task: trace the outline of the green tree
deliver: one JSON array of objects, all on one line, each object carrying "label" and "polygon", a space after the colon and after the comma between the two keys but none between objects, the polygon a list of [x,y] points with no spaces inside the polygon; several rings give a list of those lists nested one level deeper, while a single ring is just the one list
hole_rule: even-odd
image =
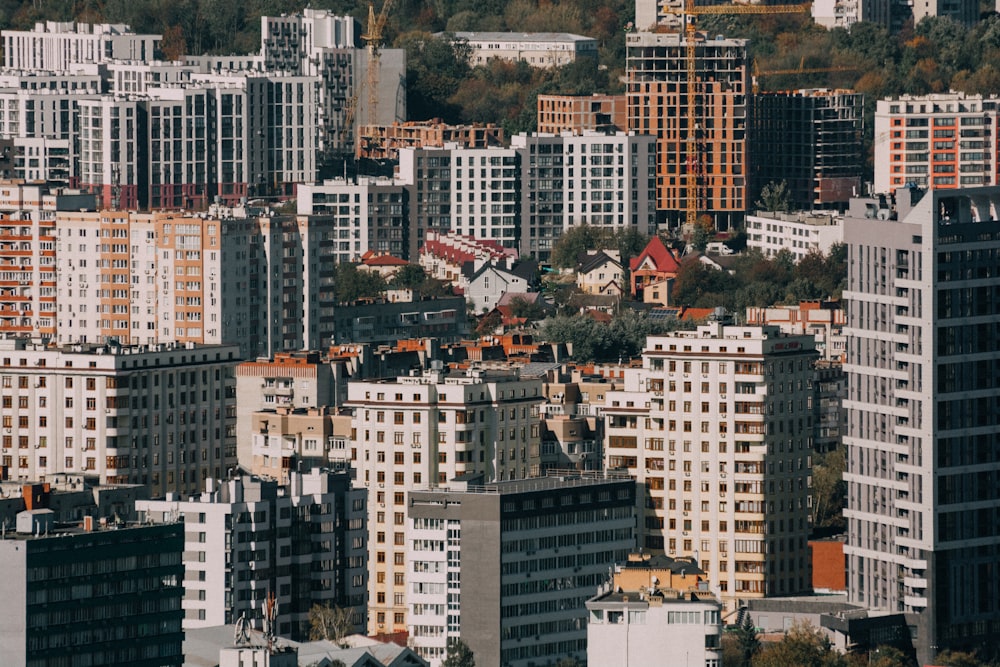
[{"label": "green tree", "polygon": [[885,645],[881,645],[869,651],[867,657],[867,662],[858,661],[863,665],[869,665],[872,667],[915,667],[914,660],[898,649],[894,647]]},{"label": "green tree", "polygon": [[396,42],[396,46],[406,51],[407,72],[406,77],[407,108],[409,117],[420,121],[438,117],[449,123],[460,123],[461,110],[449,100],[471,73],[469,62],[471,51],[467,43],[444,38],[438,38],[426,32],[413,31],[401,35]]},{"label": "green tree", "polygon": [[770,182],[761,189],[760,197],[754,205],[761,211],[772,212],[787,212],[790,208],[790,195],[787,182],[783,180],[780,182]]},{"label": "green tree", "polygon": [[351,263],[341,263],[336,266],[334,278],[334,288],[338,303],[349,303],[364,298],[375,298],[384,294],[387,287],[385,280],[379,273],[358,269],[358,265]]},{"label": "green tree", "polygon": [[943,667],[985,667],[984,663],[980,661],[975,652],[968,652],[945,650],[936,656],[934,663]]},{"label": "green tree", "polygon": [[392,277],[390,284],[393,288],[402,289],[411,289],[418,290],[427,281],[428,277],[424,268],[417,264],[410,263],[400,268]]},{"label": "green tree", "polygon": [[328,604],[323,605],[313,604],[309,611],[309,640],[328,640],[342,647],[341,641],[354,629],[351,609]]},{"label": "green tree", "polygon": [[529,322],[534,322],[543,319],[546,315],[545,306],[537,301],[530,301],[522,297],[514,297],[510,303],[511,311],[514,317],[520,318],[524,318]]},{"label": "green tree", "polygon": [[502,324],[502,316],[499,311],[493,310],[482,317],[478,322],[475,329],[476,334],[480,336],[488,335],[494,333]]},{"label": "green tree", "polygon": [[737,626],[733,635],[735,637],[738,654],[740,661],[738,667],[750,667],[753,659],[761,650],[761,644],[756,626],[749,614],[744,614],[742,622]]},{"label": "green tree", "polygon": [[475,667],[475,661],[473,653],[466,643],[460,639],[454,639],[449,641],[446,656],[442,663],[442,667]]},{"label": "green tree", "polygon": [[795,623],[780,642],[764,647],[752,660],[752,667],[788,667],[793,665],[797,667],[847,667],[846,659],[832,648],[830,640],[818,629],[807,623]]},{"label": "green tree", "polygon": [[814,527],[831,528],[845,528],[847,524],[842,513],[846,503],[847,486],[843,479],[845,467],[845,455],[842,447],[825,453],[815,455],[812,473],[813,481],[813,496],[812,519]]},{"label": "green tree", "polygon": [[551,259],[553,265],[562,268],[574,268],[577,264],[577,258],[583,251],[599,249],[607,239],[604,230],[587,224],[581,224],[572,227],[560,236],[552,248]]}]

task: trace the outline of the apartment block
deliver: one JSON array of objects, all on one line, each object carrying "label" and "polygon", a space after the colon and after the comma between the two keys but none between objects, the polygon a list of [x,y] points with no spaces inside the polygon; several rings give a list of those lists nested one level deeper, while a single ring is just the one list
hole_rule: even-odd
[{"label": "apartment block", "polygon": [[911,628],[919,662],[930,663],[940,650],[972,648],[1000,633],[1000,590],[992,573],[1000,553],[997,488],[987,471],[996,466],[1000,452],[997,423],[1000,394],[995,379],[1000,363],[997,341],[999,284],[995,269],[1000,250],[1000,225],[997,221],[1000,189],[994,187],[927,191],[897,190],[894,210],[869,218],[867,211],[877,200],[854,200],[844,224],[848,250],[847,327],[846,467],[848,539],[846,549],[849,601],[873,610],[905,614]]},{"label": "apartment block", "polygon": [[635,545],[635,482],[626,476],[574,473],[475,486],[475,480],[438,489],[410,491],[407,500],[408,627],[415,651],[433,666],[441,666],[449,641],[461,639],[473,650],[477,665],[518,667],[565,658],[584,659],[587,650],[586,601],[614,563],[623,560]]},{"label": "apartment block", "polygon": [[95,24],[47,21],[36,23],[32,31],[5,30],[2,35],[3,47],[3,65],[5,69],[65,71],[72,69],[74,65],[106,63],[111,60],[153,60],[159,52],[162,35],[139,35],[132,32],[129,26],[122,24]]},{"label": "apartment block", "polygon": [[350,611],[354,630],[364,628],[366,560],[366,489],[351,489],[350,473],[315,469],[307,473],[291,472],[289,485],[281,486],[275,481],[245,475],[223,481],[207,480],[204,493],[186,500],[172,499],[138,501],[135,507],[144,520],[155,523],[183,520],[184,529],[184,629],[192,629],[234,624],[242,617],[259,627],[264,602],[271,593],[278,603],[274,634],[299,640],[309,638],[309,611],[313,604],[336,606]]},{"label": "apartment block", "polygon": [[24,511],[17,516],[17,532],[7,529],[0,541],[0,559],[4,564],[4,576],[0,582],[0,593],[5,601],[0,617],[0,651],[9,665],[95,664],[146,667],[180,667],[184,662],[182,647],[184,636],[181,625],[184,569],[181,560],[184,538],[182,524],[172,522],[157,526],[130,526],[101,529],[88,522],[83,527],[54,524],[51,510]]},{"label": "apartment block", "polygon": [[765,257],[774,257],[783,251],[788,251],[795,262],[802,260],[806,255],[816,252],[826,256],[835,245],[843,243],[843,232],[842,217],[833,213],[810,213],[802,211],[788,213],[759,211],[756,215],[748,215],[746,221],[747,247],[759,250]]},{"label": "apartment block", "polygon": [[253,412],[250,420],[252,461],[249,467],[251,474],[275,479],[281,484],[287,484],[293,471],[318,467],[344,467],[350,458],[349,444],[353,418],[348,414],[339,414],[333,409],[326,406],[306,409],[280,408]]},{"label": "apartment block", "polygon": [[664,656],[685,656],[685,664],[700,667],[721,667],[722,606],[710,592],[704,574],[692,560],[630,553],[627,561],[615,565],[609,581],[599,587],[598,594],[585,603],[589,614],[587,629],[588,644],[587,663],[594,667],[616,667],[623,664],[654,664]]},{"label": "apartment block", "polygon": [[245,469],[251,469],[253,458],[251,450],[252,442],[254,415],[260,411],[287,408],[294,410],[336,405],[334,377],[329,363],[317,352],[283,352],[275,354],[273,358],[262,358],[241,363],[235,368],[237,407],[237,438],[239,463]]},{"label": "apartment block", "polygon": [[[695,46],[697,89],[694,95],[689,95],[686,36],[678,33],[633,32],[626,35],[626,92],[628,99],[629,131],[656,136],[656,195],[660,221],[676,226],[684,222],[691,197],[699,215],[709,215],[719,231],[741,224],[749,202],[748,116],[751,112],[749,65],[746,40],[713,38],[698,33]],[[693,130],[696,154],[690,154],[688,143]],[[687,128],[689,113],[693,114],[694,128]],[[692,113],[689,102],[696,104]]]},{"label": "apartment block", "polygon": [[54,473],[80,473],[97,476],[101,484],[148,484],[154,497],[167,492],[196,493],[208,477],[220,476],[236,462],[236,428],[234,367],[238,359],[237,346],[164,346],[83,345],[52,347],[19,339],[0,340],[0,389],[2,428],[0,459],[13,478],[32,481]]},{"label": "apartment block", "polygon": [[523,479],[540,474],[538,406],[544,401],[541,379],[521,377],[518,371],[494,371],[470,370],[463,373],[446,373],[439,362],[423,373],[379,381],[350,382],[346,407],[354,410],[352,459],[357,463],[357,483],[369,489],[369,543],[371,547],[369,591],[369,632],[393,632],[407,629],[408,566],[406,560],[406,493],[420,487],[440,485],[467,474],[482,474],[486,481]]},{"label": "apartment block", "polygon": [[520,251],[522,255],[532,255],[542,262],[549,259],[553,245],[564,232],[581,223],[609,229],[634,229],[642,234],[650,234],[655,228],[656,211],[655,168],[657,147],[653,136],[619,132],[612,135],[595,132],[585,132],[579,135],[518,135],[512,138],[511,146],[521,150],[522,168]]},{"label": "apartment block", "polygon": [[314,184],[298,184],[297,189],[297,211],[300,216],[314,216],[330,229],[330,237],[324,240],[322,252],[341,262],[357,262],[368,251],[388,253],[396,257],[405,258],[411,257],[409,196],[405,187],[391,179],[361,177],[355,180],[333,179]]},{"label": "apartment block", "polygon": [[948,93],[913,97],[907,96],[877,101],[875,117],[875,155],[874,192],[889,193],[912,184],[923,189],[950,189],[998,184],[997,137],[993,134],[999,117],[998,98],[960,93]]},{"label": "apartment block", "polygon": [[505,145],[503,128],[492,124],[450,125],[436,120],[422,121],[395,122],[390,125],[364,125],[359,128],[357,154],[359,158],[378,160],[398,160],[399,149],[406,147],[442,147],[446,144],[454,143],[470,148],[482,148]]},{"label": "apartment block", "polygon": [[522,170],[522,157],[517,147],[467,148],[458,144],[448,144],[441,148],[400,148],[397,179],[409,189],[410,211],[409,257],[416,257],[429,233],[445,234],[451,231],[497,242],[508,248],[518,248],[521,242]]},{"label": "apartment block", "polygon": [[524,62],[533,67],[550,68],[565,66],[583,57],[597,58],[598,53],[597,39],[574,34],[545,32],[533,33],[501,32],[474,32],[458,31],[447,35],[452,39],[467,44],[471,50],[470,62],[473,66],[484,65],[493,59],[511,62]]},{"label": "apartment block", "polygon": [[663,28],[677,30],[683,27],[682,19],[684,4],[681,0],[635,0],[635,28],[644,31],[652,31]]},{"label": "apartment block", "polygon": [[864,95],[847,90],[805,89],[792,91],[766,92],[753,95],[754,108],[750,123],[752,195],[755,199],[768,183],[787,183],[791,208],[807,210],[822,209],[845,209],[850,198],[860,193],[864,162],[862,146]]},{"label": "apartment block", "polygon": [[608,95],[594,94],[589,96],[579,95],[537,95],[537,131],[542,134],[554,134],[559,135],[565,132],[580,134],[590,131],[612,133],[626,130],[628,125],[627,98],[623,95]]},{"label": "apartment block", "polygon": [[783,335],[777,327],[730,326],[717,320],[694,331],[648,337],[641,369],[625,370],[623,387],[605,394],[605,468],[633,473],[646,492],[641,506],[643,546],[653,553],[693,558],[708,575],[713,590],[729,607],[738,599],[801,593],[810,590],[809,555],[807,546],[813,421],[811,381],[816,354],[812,337]]}]

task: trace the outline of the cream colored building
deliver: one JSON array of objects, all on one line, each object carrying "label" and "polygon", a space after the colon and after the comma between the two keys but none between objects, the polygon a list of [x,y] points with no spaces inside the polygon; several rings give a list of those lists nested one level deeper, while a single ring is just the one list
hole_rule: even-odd
[{"label": "cream colored building", "polygon": [[597,39],[568,33],[455,32],[452,37],[457,41],[466,42],[472,49],[470,59],[472,66],[485,65],[491,60],[496,59],[512,62],[525,62],[534,67],[546,68],[563,66],[571,63],[582,57],[598,57]]},{"label": "cream colored building", "polygon": [[707,574],[713,590],[727,605],[744,598],[795,594],[811,589],[808,535],[812,427],[811,382],[816,355],[813,336],[786,336],[776,327],[728,326],[715,322],[693,330],[648,338],[641,369],[626,370],[623,390],[608,392],[604,413],[606,418],[605,467],[632,472],[647,491],[640,522],[645,550],[694,559]]},{"label": "cream colored building", "polygon": [[471,371],[453,374],[436,367],[420,375],[349,383],[347,407],[354,409],[353,440],[356,449],[357,484],[369,488],[369,632],[406,631],[407,587],[406,543],[407,492],[417,488],[434,487],[465,475],[481,473],[486,481],[517,480],[540,474],[540,431],[538,409],[544,400],[541,379],[520,377],[518,371]]},{"label": "cream colored building", "polygon": [[208,477],[221,478],[236,461],[235,366],[239,357],[237,346],[205,346],[168,344],[159,346],[81,345],[53,347],[20,339],[0,340],[0,459],[11,477],[27,481],[58,473],[80,473],[97,476],[102,484],[147,484],[153,498],[169,492],[184,494],[198,493]]}]

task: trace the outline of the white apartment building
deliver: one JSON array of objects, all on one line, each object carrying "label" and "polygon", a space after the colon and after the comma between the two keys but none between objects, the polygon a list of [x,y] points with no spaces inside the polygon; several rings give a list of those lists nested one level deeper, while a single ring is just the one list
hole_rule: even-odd
[{"label": "white apartment building", "polygon": [[135,507],[141,518],[156,523],[184,520],[184,629],[193,629],[233,624],[243,616],[258,628],[262,617],[262,605],[270,593],[278,602],[274,634],[303,641],[309,634],[309,610],[313,604],[336,606],[352,611],[353,631],[364,629],[366,560],[366,490],[351,488],[350,471],[332,472],[316,468],[309,473],[291,473],[289,485],[245,475],[228,480],[207,479],[204,492],[184,500],[173,498],[137,501]]},{"label": "white apartment building", "polygon": [[889,193],[912,184],[924,189],[948,189],[998,184],[998,165],[997,161],[998,141],[995,131],[1000,115],[997,96],[970,95],[963,93],[942,93],[923,96],[905,96],[876,101],[875,119],[874,192]]},{"label": "white apartment building", "polygon": [[522,195],[521,152],[512,147],[469,148],[451,142],[443,147],[400,147],[397,179],[411,191],[409,257],[416,257],[429,233],[446,234],[450,231],[496,242],[508,248],[518,248],[520,241],[520,208]]},{"label": "white apartment building", "polygon": [[403,259],[410,256],[408,208],[404,185],[391,179],[361,177],[354,181],[335,179],[313,184],[298,184],[297,189],[297,211],[299,216],[316,216],[316,220],[323,220],[332,235],[324,244],[323,253],[331,256],[339,262],[357,262],[367,252],[387,253]]},{"label": "white apartment building", "polygon": [[830,30],[837,28],[849,29],[852,25],[860,20],[860,0],[814,0],[811,9],[811,14],[814,22]]},{"label": "white apartment building", "polygon": [[993,478],[1000,455],[997,373],[1000,369],[997,260],[1000,255],[1000,187],[920,192],[897,191],[893,215],[870,217],[867,212],[878,200],[853,200],[845,221],[845,239],[848,245],[847,342],[846,453],[848,543],[845,549],[849,601],[872,610],[905,614],[913,633],[919,663],[930,663],[942,649],[969,650],[1000,633],[1000,599],[993,570],[1000,554],[998,487]]},{"label": "white apartment building", "polygon": [[440,667],[451,641],[459,639],[467,643],[482,667],[520,667],[563,658],[585,658],[587,643],[587,600],[612,566],[634,550],[636,484],[629,477],[570,471],[554,471],[551,476],[481,485],[472,480],[437,489],[411,491],[408,496],[406,541],[408,630],[413,649],[433,667]]},{"label": "white apartment building", "polygon": [[533,67],[550,68],[565,66],[583,57],[597,58],[598,46],[596,39],[589,37],[567,33],[472,32],[457,31],[450,36],[456,41],[467,44],[471,49],[470,64],[474,66],[484,65],[494,59],[512,62],[525,62]]},{"label": "white apartment building", "polygon": [[654,136],[619,132],[613,135],[589,131],[582,134],[566,133],[562,135],[523,134],[512,137],[511,146],[522,151],[522,168],[520,253],[547,260],[557,239],[574,225],[587,224],[613,229],[631,228],[647,235],[655,230],[656,208],[656,140]]},{"label": "white apartment building", "polygon": [[632,664],[658,664],[667,655],[679,664],[682,656],[684,665],[692,667],[721,667],[722,606],[701,579],[702,573],[692,561],[645,554],[630,554],[628,561],[615,566],[612,576],[586,604],[589,615],[587,626],[587,664],[593,667],[615,667]]},{"label": "white apartment building", "polygon": [[728,326],[716,321],[692,331],[648,337],[642,369],[625,370],[623,389],[607,392],[605,404],[605,468],[630,472],[645,487],[647,495],[640,511],[644,547],[651,552],[693,558],[707,574],[713,590],[730,607],[738,599],[800,593],[811,589],[810,560],[807,546],[813,421],[811,380],[816,353],[812,336],[784,336],[777,327]]},{"label": "white apartment building", "polygon": [[369,488],[369,542],[371,546],[369,593],[369,632],[405,631],[407,624],[406,493],[416,488],[439,485],[464,475],[481,474],[486,481],[524,479],[539,474],[539,427],[538,406],[544,401],[541,379],[521,377],[517,370],[508,372],[472,370],[465,373],[449,374],[438,366],[422,374],[385,380],[350,382],[346,407],[354,410],[353,442],[356,449],[352,457],[357,468],[357,484]]},{"label": "white apartment building", "polygon": [[22,339],[0,340],[1,462],[17,479],[37,480],[54,473],[81,473],[97,476],[102,484],[145,484],[153,497],[167,492],[196,493],[210,476],[220,476],[236,462],[234,367],[239,357],[236,346],[88,346],[52,347]]},{"label": "white apartment building", "polygon": [[818,252],[826,256],[834,245],[843,243],[843,231],[842,218],[834,213],[811,213],[807,212],[785,213],[766,213],[760,212],[756,215],[748,215],[746,225],[748,248],[759,250],[765,257],[774,257],[783,250],[790,252],[795,262],[799,261],[811,252]]},{"label": "white apartment building", "polygon": [[0,293],[0,332],[37,338],[51,339],[56,332],[57,304],[57,272],[55,246],[56,211],[93,209],[95,197],[75,191],[49,187],[45,184],[28,184],[20,182],[0,181]]},{"label": "white apartment building", "polygon": [[115,98],[103,96],[92,99],[79,99],[79,152],[77,178],[80,187],[97,194],[101,206],[132,210],[147,206],[146,192],[140,199],[140,185],[148,182],[148,165],[139,159],[145,142],[139,131],[139,119],[145,109],[137,98]]},{"label": "white apartment building", "polygon": [[127,24],[95,24],[47,21],[36,23],[32,31],[4,30],[1,37],[3,42],[3,65],[6,69],[67,71],[75,65],[104,63],[111,59],[147,61],[154,59],[160,46],[162,35],[136,35]]}]

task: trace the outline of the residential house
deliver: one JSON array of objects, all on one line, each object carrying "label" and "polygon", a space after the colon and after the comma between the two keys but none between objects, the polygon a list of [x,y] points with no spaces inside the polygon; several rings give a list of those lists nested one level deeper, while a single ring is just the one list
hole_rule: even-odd
[{"label": "residential house", "polygon": [[680,260],[673,251],[667,248],[658,236],[654,236],[638,256],[630,260],[630,290],[634,299],[647,303],[656,303],[665,306],[669,305],[669,296],[672,283],[680,267]]},{"label": "residential house", "polygon": [[468,300],[472,305],[475,312],[488,312],[497,306],[502,296],[508,292],[528,292],[534,283],[537,266],[534,262],[522,262],[512,269],[508,269],[501,265],[491,263],[482,266],[469,277],[465,294]]},{"label": "residential house", "polygon": [[620,296],[623,292],[623,268],[618,251],[609,250],[589,251],[578,258],[577,275],[577,286],[583,293],[591,295],[607,295]]}]

